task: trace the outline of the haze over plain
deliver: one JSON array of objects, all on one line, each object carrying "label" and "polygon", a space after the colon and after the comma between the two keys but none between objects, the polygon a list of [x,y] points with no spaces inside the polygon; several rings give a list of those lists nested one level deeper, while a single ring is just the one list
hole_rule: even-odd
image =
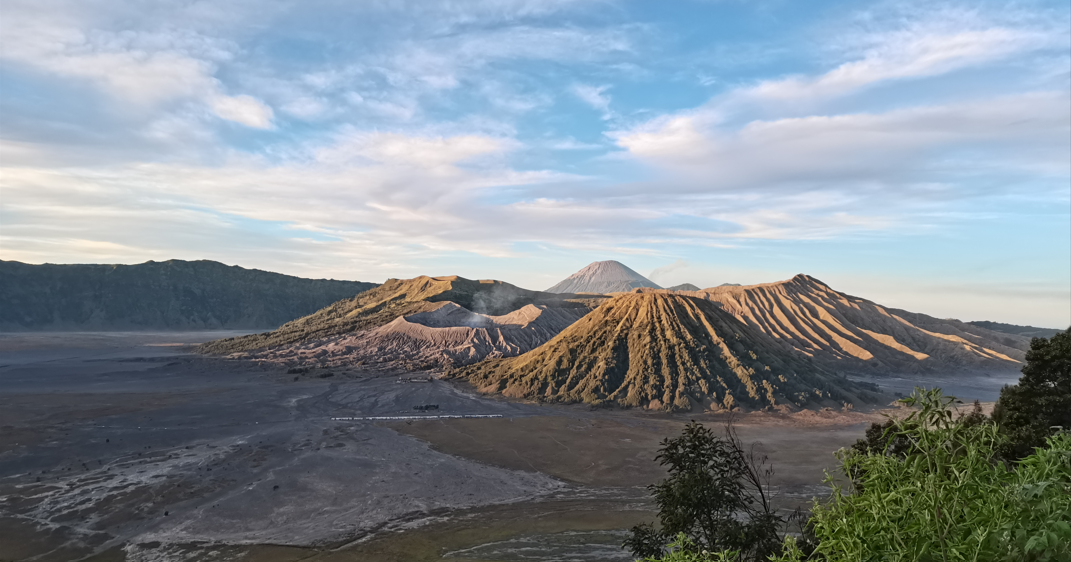
[{"label": "haze over plain", "polygon": [[593,260],[618,259],[662,286],[769,282],[809,273],[844,291],[935,316],[1059,327],[1071,324],[1071,212],[1067,186],[1071,178],[1071,40],[1067,2],[980,3],[878,2],[648,4],[640,2],[488,1],[446,5],[249,2],[159,4],[12,1],[4,3],[0,148],[0,258],[35,263],[136,263],[151,259],[209,259],[301,276],[372,281],[429,274],[501,279],[532,290],[548,287]]}]

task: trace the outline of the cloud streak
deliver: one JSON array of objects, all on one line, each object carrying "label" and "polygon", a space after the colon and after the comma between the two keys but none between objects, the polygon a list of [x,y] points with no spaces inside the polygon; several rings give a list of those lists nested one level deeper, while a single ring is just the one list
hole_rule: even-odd
[{"label": "cloud streak", "polygon": [[[0,137],[0,243],[6,259],[84,261],[204,256],[234,262],[256,255],[261,266],[287,270],[295,263],[341,278],[347,269],[395,274],[449,256],[449,264],[532,258],[531,247],[592,260],[627,254],[651,271],[679,258],[699,269],[714,251],[739,256],[757,248],[770,255],[805,240],[836,244],[963,231],[998,214],[1033,224],[1036,207],[1066,204],[1071,132],[1069,34],[1047,14],[1064,8],[1024,3],[1014,10],[982,4],[965,8],[918,5],[893,13],[887,5],[866,3],[852,15],[787,26],[748,7],[731,10],[712,2],[637,20],[646,11],[626,0],[606,2],[511,0],[460,3],[371,2],[357,6],[323,2],[132,4],[109,1],[11,1],[1,20],[4,124]],[[723,16],[744,18],[714,29]]]}]

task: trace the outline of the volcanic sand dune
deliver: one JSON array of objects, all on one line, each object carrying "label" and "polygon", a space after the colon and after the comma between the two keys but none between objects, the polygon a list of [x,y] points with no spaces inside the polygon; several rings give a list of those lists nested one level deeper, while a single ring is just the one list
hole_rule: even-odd
[{"label": "volcanic sand dune", "polygon": [[586,311],[602,298],[590,295],[554,294],[523,289],[501,281],[487,280],[473,281],[456,276],[438,277],[419,276],[408,280],[389,279],[383,285],[361,293],[352,298],[339,301],[308,316],[292,321],[271,332],[209,342],[199,348],[202,353],[227,354],[289,345],[372,329],[389,323],[402,316],[437,310],[441,302],[452,302],[471,311],[492,315],[506,314],[530,304],[547,305],[556,308],[574,308]]},{"label": "volcanic sand dune", "polygon": [[492,360],[455,371],[454,375],[466,378],[482,392],[499,392],[508,397],[554,402],[584,402],[598,405],[607,404],[669,410],[688,410],[698,403],[716,410],[741,405],[752,407],[854,403],[877,398],[866,387],[829,374],[798,353],[779,346],[759,330],[742,323],[710,301],[666,292],[620,294],[609,300],[544,345],[515,358]]},{"label": "volcanic sand dune", "polygon": [[545,305],[527,305],[506,315],[492,316],[474,313],[452,302],[430,304],[434,309],[400,317],[376,329],[272,349],[250,356],[297,365],[317,364],[324,366],[338,366],[357,363],[413,362],[427,367],[467,365],[488,358],[515,356],[535,348],[547,341],[588,313],[588,308],[552,308]]},{"label": "volcanic sand dune", "polygon": [[884,307],[868,300],[848,295],[834,290],[817,279],[802,274],[782,282],[745,286],[720,286],[689,294],[718,303],[723,309],[751,327],[814,359],[828,369],[845,372],[894,372],[906,374],[967,369],[998,372],[1019,369],[1030,339],[1013,335],[999,333],[955,320],[942,320],[924,315]]}]

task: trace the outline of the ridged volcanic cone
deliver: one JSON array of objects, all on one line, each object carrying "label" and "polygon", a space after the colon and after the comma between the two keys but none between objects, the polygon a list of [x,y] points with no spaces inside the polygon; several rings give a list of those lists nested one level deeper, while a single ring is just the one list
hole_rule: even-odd
[{"label": "ridged volcanic cone", "polygon": [[937,372],[945,374],[958,371],[981,372],[1013,372],[1021,368],[1025,350],[1029,348],[1029,338],[999,333],[951,319],[938,319],[926,315],[885,307],[871,301],[836,291],[817,279],[800,274],[787,281],[746,286],[728,286],[706,289],[693,295],[720,303],[722,309],[749,326],[780,342],[784,342],[829,370],[850,373],[916,373]]},{"label": "ridged volcanic cone", "polygon": [[488,361],[459,370],[454,375],[465,377],[482,392],[553,402],[579,402],[670,410],[687,410],[698,404],[720,407],[746,406],[756,408],[791,404],[795,406],[852,403],[874,399],[876,395],[863,386],[821,370],[807,358],[781,346],[704,299],[668,293],[635,293],[615,296],[545,344],[518,357]]}]

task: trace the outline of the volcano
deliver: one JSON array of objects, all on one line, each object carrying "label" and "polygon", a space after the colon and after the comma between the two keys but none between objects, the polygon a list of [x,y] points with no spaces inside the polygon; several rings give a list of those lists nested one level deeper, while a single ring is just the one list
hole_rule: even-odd
[{"label": "volcano", "polygon": [[615,296],[540,347],[517,357],[488,361],[455,371],[454,375],[466,378],[482,392],[552,402],[583,402],[598,405],[616,405],[674,411],[687,411],[698,405],[714,409],[730,409],[738,405],[759,408],[769,406],[839,405],[877,399],[872,386],[854,383],[820,368],[805,356],[778,344],[763,332],[740,321],[713,302],[695,297],[656,291],[624,294]]},{"label": "volcano", "polygon": [[609,260],[592,263],[545,291],[551,293],[600,293],[625,292],[640,288],[661,288],[656,284],[618,261]]},{"label": "volcano", "polygon": [[913,374],[962,371],[1004,373],[1013,372],[1021,368],[1030,340],[1026,337],[1001,333],[953,319],[939,319],[923,314],[885,307],[874,302],[837,291],[814,277],[801,274],[785,281],[747,286],[723,286],[706,289],[694,295],[710,300],[748,326],[811,358],[828,369],[850,374]]},{"label": "volcano", "polygon": [[505,315],[529,305],[546,305],[552,308],[582,308],[584,313],[604,297],[591,297],[575,298],[577,295],[553,294],[523,289],[502,281],[490,280],[471,280],[456,276],[433,277],[420,276],[412,279],[389,279],[383,285],[361,293],[352,298],[341,300],[312,314],[284,324],[274,331],[208,342],[200,347],[200,352],[212,354],[227,354],[291,345],[374,329],[392,322],[401,317],[438,310],[443,302],[451,302],[472,313],[492,315]]},{"label": "volcano", "polygon": [[474,313],[453,302],[439,302],[429,305],[432,309],[398,318],[378,328],[293,344],[252,353],[249,357],[297,366],[339,367],[358,364],[371,365],[403,364],[419,366],[423,368],[447,368],[470,364],[489,358],[515,356],[540,346],[589,312],[589,308],[567,308],[528,304],[508,314],[496,316]]}]

